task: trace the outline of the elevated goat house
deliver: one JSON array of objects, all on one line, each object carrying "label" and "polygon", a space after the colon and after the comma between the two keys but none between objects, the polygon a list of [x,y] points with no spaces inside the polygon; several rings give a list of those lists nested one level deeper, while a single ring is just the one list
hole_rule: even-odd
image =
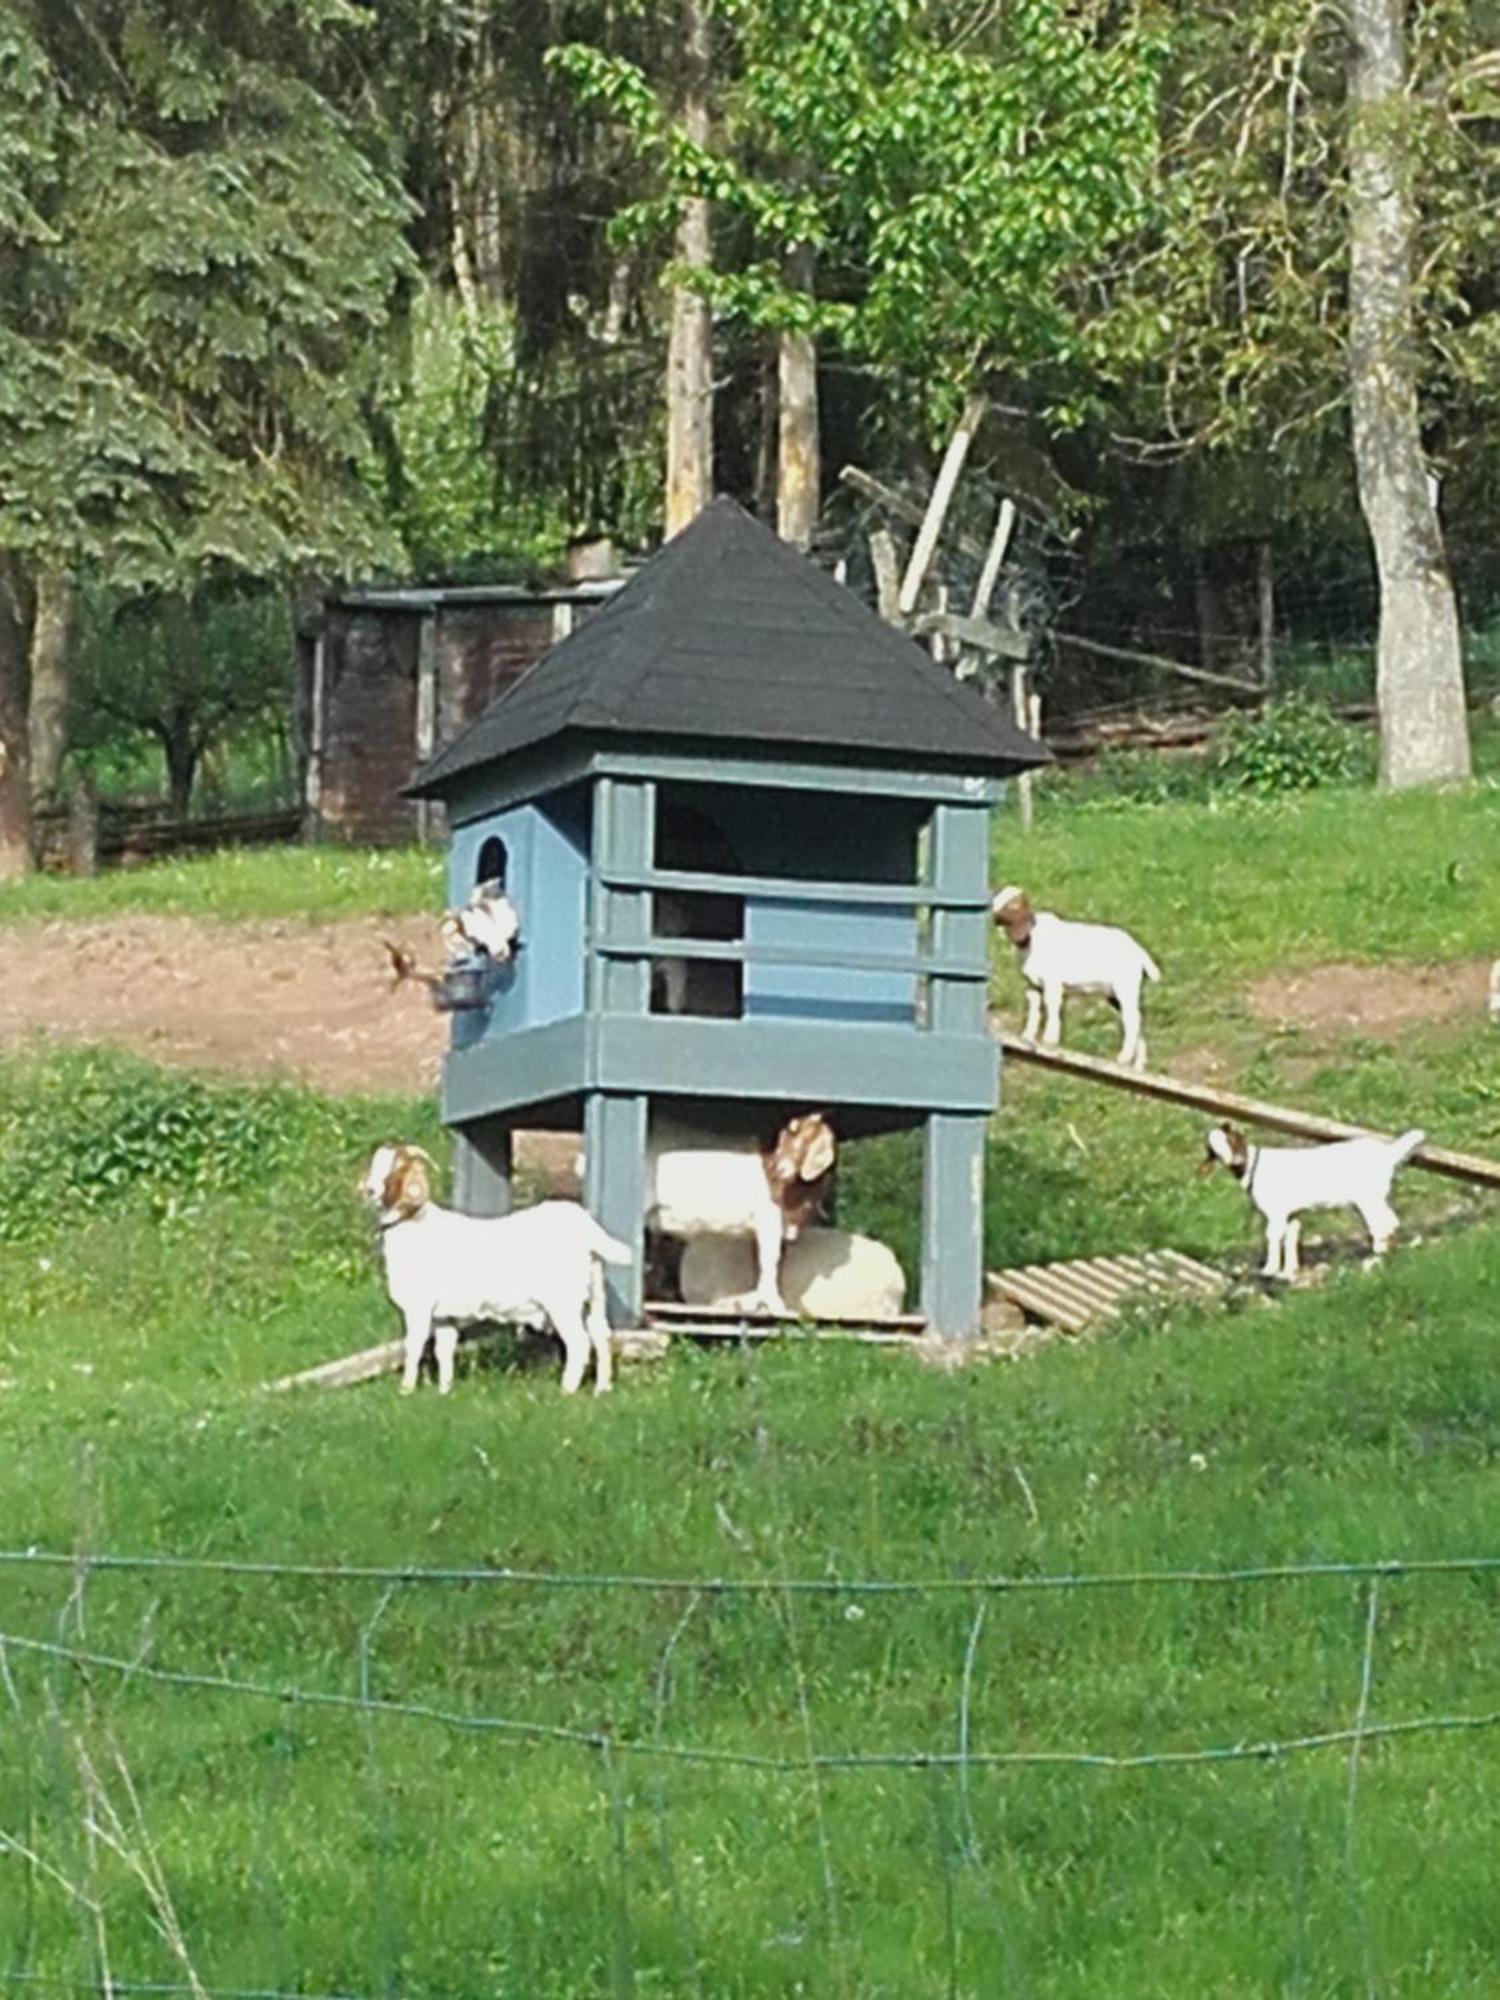
[{"label": "elevated goat house", "polygon": [[560,642],[411,782],[412,797],[443,801],[451,830],[449,902],[460,904],[477,880],[501,880],[520,917],[521,950],[491,977],[483,1006],[456,1016],[443,1079],[443,1118],[456,1130],[459,1206],[492,1213],[508,1203],[512,1130],[523,1127],[581,1132],[587,1205],[604,1227],[637,1249],[633,1268],[611,1272],[616,1323],[640,1317],[646,1136],[652,1110],[711,1130],[771,1132],[800,1108],[826,1110],[842,1137],[917,1127],[924,1133],[921,1307],[941,1332],[971,1332],[980,1310],[984,1129],[997,1100],[998,1055],[986,1025],[989,813],[1008,776],[1046,760],[1046,750],[730,501],[720,498],[658,553],[585,625]]}]

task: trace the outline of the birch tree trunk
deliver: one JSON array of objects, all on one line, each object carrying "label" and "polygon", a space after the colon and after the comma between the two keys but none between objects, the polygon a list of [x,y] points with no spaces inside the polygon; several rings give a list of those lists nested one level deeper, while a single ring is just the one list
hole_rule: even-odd
[{"label": "birch tree trunk", "polygon": [[[713,496],[713,420],[711,314],[707,302],[695,292],[680,285],[672,291],[667,378],[667,446],[665,532],[669,538],[694,519]],[[708,142],[709,23],[705,0],[681,0],[684,60],[682,122],[689,137],[700,145]],[[686,199],[676,233],[674,251],[676,262],[691,269],[708,270],[711,256],[711,210],[707,198]]]},{"label": "birch tree trunk", "polygon": [[1350,0],[1350,370],[1355,464],[1360,502],[1371,537],[1379,583],[1377,667],[1381,783],[1389,789],[1467,779],[1471,769],[1459,632],[1453,589],[1422,444],[1418,402],[1412,288],[1414,217],[1404,41],[1405,0]]},{"label": "birch tree trunk", "polygon": [[12,562],[0,557],[0,881],[17,878],[29,871],[32,863],[29,764],[25,687],[30,638],[30,618],[27,594]]},{"label": "birch tree trunk", "polygon": [[[777,526],[779,537],[805,551],[810,545],[820,509],[821,465],[816,345],[811,335],[786,329],[778,337],[778,447]],[[813,283],[813,253],[808,247],[799,247],[789,260],[787,279],[796,290],[810,291]]]},{"label": "birch tree trunk", "polygon": [[62,571],[45,571],[38,579],[30,652],[30,680],[28,722],[31,796],[34,804],[49,802],[57,793],[65,749],[69,684],[76,625],[76,597],[71,579]]}]

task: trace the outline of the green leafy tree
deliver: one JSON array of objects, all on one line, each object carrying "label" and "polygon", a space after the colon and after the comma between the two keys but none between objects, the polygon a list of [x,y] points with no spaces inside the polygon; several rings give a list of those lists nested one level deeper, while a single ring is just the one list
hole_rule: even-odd
[{"label": "green leafy tree", "polygon": [[[660,226],[686,198],[707,194],[740,225],[735,257],[698,280],[721,308],[763,327],[788,327],[825,338],[892,379],[933,414],[947,417],[976,385],[1030,379],[1053,418],[1069,421],[1106,352],[1094,329],[1097,273],[1118,246],[1143,230],[1152,211],[1157,145],[1157,78],[1164,47],[1161,35],[1136,11],[1036,0],[978,13],[945,0],[720,0],[719,142],[706,146],[673,122],[667,105],[645,72],[594,48],[573,45],[555,57],[587,95],[614,113],[658,172],[660,199],[623,217],[623,228]],[[810,265],[815,259],[816,293],[792,281]]]},{"label": "green leafy tree", "polygon": [[207,755],[250,727],[273,728],[285,713],[293,634],[286,594],[274,588],[218,587],[190,596],[157,592],[114,602],[99,597],[92,601],[73,686],[72,740],[83,750],[137,736],[155,744],[164,758],[172,810],[183,817],[189,812],[195,780]]},{"label": "green leafy tree", "polygon": [[182,0],[109,0],[84,6],[0,0],[0,554],[13,607],[0,668],[0,872],[25,864],[26,836],[24,681],[33,578],[44,570],[87,574],[121,589],[188,592],[223,574],[268,576],[375,561],[390,545],[356,470],[378,339],[408,278],[407,209],[374,124],[363,130],[336,106],[364,16],[344,0],[251,0],[239,8],[206,10]]},{"label": "green leafy tree", "polygon": [[1138,355],[1115,415],[1149,450],[1177,453],[1194,467],[1189,487],[1222,514],[1228,496],[1256,494],[1263,524],[1300,527],[1305,547],[1331,530],[1353,538],[1364,512],[1381,595],[1382,774],[1394,784],[1464,775],[1468,758],[1446,553],[1427,483],[1432,473],[1475,523],[1494,524],[1495,366],[1500,339],[1493,275],[1500,248],[1500,167],[1492,140],[1500,110],[1499,18],[1487,0],[1362,0],[1350,10],[1279,0],[1249,10],[1224,0],[1192,0],[1174,14],[1164,87],[1162,219],[1112,277],[1108,302],[1121,352]]}]

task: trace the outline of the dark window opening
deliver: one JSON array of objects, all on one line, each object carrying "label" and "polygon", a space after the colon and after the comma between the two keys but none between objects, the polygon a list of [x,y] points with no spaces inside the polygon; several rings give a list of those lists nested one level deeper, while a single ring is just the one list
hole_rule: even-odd
[{"label": "dark window opening", "polygon": [[[662,957],[652,962],[650,1008],[653,1013],[736,1019],[743,1014],[743,965],[724,961]],[[690,873],[725,875],[742,873],[740,858],[721,826],[711,815],[685,803],[664,788],[658,794],[655,858],[657,867]],[[658,891],[652,898],[652,925],[655,936],[727,944],[744,938],[745,907],[742,895],[683,889]]]},{"label": "dark window opening", "polygon": [[497,836],[489,836],[482,844],[479,850],[475,871],[475,886],[494,896],[505,894],[508,865],[508,853],[505,842]]}]

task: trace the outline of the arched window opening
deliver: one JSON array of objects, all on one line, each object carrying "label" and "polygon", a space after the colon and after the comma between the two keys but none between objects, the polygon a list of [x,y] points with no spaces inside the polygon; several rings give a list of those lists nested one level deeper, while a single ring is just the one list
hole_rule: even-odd
[{"label": "arched window opening", "polygon": [[508,868],[508,853],[505,842],[497,836],[492,835],[484,840],[479,850],[475,872],[475,886],[491,895],[505,894]]}]

